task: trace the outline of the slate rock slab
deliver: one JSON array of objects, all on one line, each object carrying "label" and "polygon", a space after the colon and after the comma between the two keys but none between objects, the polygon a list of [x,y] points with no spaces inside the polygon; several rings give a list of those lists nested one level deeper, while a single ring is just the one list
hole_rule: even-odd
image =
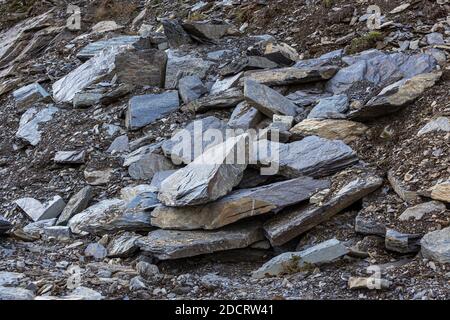
[{"label": "slate rock slab", "polygon": [[85,161],[86,152],[84,150],[81,150],[77,151],[59,151],[55,154],[54,161],[55,163],[62,164],[83,164]]},{"label": "slate rock slab", "polygon": [[239,88],[232,88],[227,90],[212,94],[204,96],[192,102],[187,105],[187,109],[196,112],[200,113],[209,111],[213,109],[217,109],[234,107],[244,100],[244,96],[242,90]]},{"label": "slate rock slab", "polygon": [[83,61],[85,61],[93,57],[101,52],[105,49],[111,47],[117,47],[131,45],[137,42],[141,38],[138,36],[121,36],[117,37],[114,37],[110,39],[97,41],[90,43],[78,52],[77,58]]},{"label": "slate rock slab", "polygon": [[90,185],[83,188],[73,196],[70,199],[61,214],[58,218],[56,225],[61,226],[65,226],[72,217],[86,209],[93,195],[93,189]]},{"label": "slate rock slab", "polygon": [[132,179],[137,180],[151,180],[156,172],[170,170],[175,169],[175,167],[171,161],[162,155],[153,153],[148,154],[144,155],[137,161],[132,163],[128,168],[128,172]]},{"label": "slate rock slab", "polygon": [[192,43],[192,39],[177,20],[171,19],[161,19],[161,23],[163,27],[164,33],[168,41],[171,48],[177,48],[183,45]]},{"label": "slate rock slab", "polygon": [[441,230],[434,231],[427,234],[422,238],[421,243],[421,249],[422,255],[426,258],[434,260],[440,263],[446,264],[450,263],[450,226]]},{"label": "slate rock slab", "polygon": [[201,255],[221,251],[241,248],[245,248],[256,242],[263,240],[264,237],[258,224],[253,223],[251,224],[234,226],[213,231],[185,231],[163,230],[158,230],[150,232],[148,236],[138,239],[136,242],[140,249],[144,254],[153,256],[161,260],[177,259]]},{"label": "slate rock slab", "polygon": [[32,198],[22,198],[15,201],[15,202],[34,222],[38,221],[56,218],[61,214],[66,205],[62,198],[59,196],[55,196],[50,200],[44,204],[37,200]]},{"label": "slate rock slab", "polygon": [[361,123],[346,120],[326,119],[321,120],[315,119],[305,119],[292,128],[290,132],[296,135],[305,136],[313,135],[332,140],[341,140],[347,143],[354,141],[363,136],[368,129],[368,127]]},{"label": "slate rock slab", "polygon": [[20,110],[29,105],[38,101],[46,98],[50,96],[48,92],[38,83],[32,83],[16,90],[12,93],[15,100],[15,104],[16,108]]},{"label": "slate rock slab", "polygon": [[41,135],[40,126],[46,122],[52,120],[55,113],[59,111],[59,109],[52,106],[46,108],[39,111],[37,108],[31,108],[26,111],[21,117],[18,130],[16,133],[16,137],[21,140],[35,147],[41,140]]},{"label": "slate rock slab", "polygon": [[25,289],[16,287],[6,287],[0,286],[0,301],[19,300],[33,300],[34,296],[34,293],[30,290]]},{"label": "slate rock slab", "polygon": [[317,191],[330,187],[329,180],[317,180],[307,177],[302,177],[295,179],[276,183],[264,186],[248,189],[237,190],[222,198],[216,201],[202,206],[194,207],[177,208],[162,206],[157,207],[152,213],[152,225],[164,229],[187,230],[203,229],[210,230],[219,228],[245,218],[263,214],[270,212],[276,212],[287,206],[295,204],[308,199]]},{"label": "slate rock slab", "polygon": [[349,101],[347,95],[342,94],[340,95],[335,95],[331,97],[325,98],[320,99],[318,104],[314,107],[308,115],[308,119],[345,119],[346,117],[345,113],[349,110]]},{"label": "slate rock slab", "polygon": [[161,94],[151,94],[136,96],[130,99],[126,116],[126,124],[128,129],[132,130],[136,130],[154,122],[154,121],[158,120],[172,112],[178,110],[179,106],[179,99],[177,91],[169,91]]},{"label": "slate rock slab", "polygon": [[254,128],[263,120],[264,116],[259,110],[251,106],[245,101],[238,104],[231,115],[228,124],[229,127],[235,129],[242,129],[246,130],[252,128]]}]

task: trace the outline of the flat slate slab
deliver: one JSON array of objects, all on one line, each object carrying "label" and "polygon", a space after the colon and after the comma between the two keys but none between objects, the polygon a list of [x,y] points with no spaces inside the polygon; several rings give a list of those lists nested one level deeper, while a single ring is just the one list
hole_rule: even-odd
[{"label": "flat slate slab", "polygon": [[132,130],[136,130],[152,123],[157,120],[158,120],[172,112],[178,110],[180,104],[178,93],[177,91],[169,91],[161,94],[150,94],[132,97],[129,102],[126,118],[126,124],[128,129]]},{"label": "flat slate slab", "polygon": [[379,188],[383,182],[381,178],[366,172],[361,173],[349,171],[350,173],[344,181],[343,186],[333,192],[323,204],[319,206],[311,204],[292,209],[288,208],[285,212],[281,212],[276,216],[265,223],[264,228],[267,237],[273,246],[278,246],[283,244],[306,232],[321,223],[329,219],[365,196]]},{"label": "flat slate slab", "polygon": [[248,189],[237,190],[215,202],[200,206],[193,207],[177,208],[162,206],[156,208],[152,213],[152,225],[165,229],[187,230],[204,229],[217,229],[224,226],[245,218],[263,214],[270,212],[276,212],[287,206],[293,205],[308,199],[316,192],[323,189],[327,188],[331,185],[328,180],[317,180],[307,177],[303,177],[295,179],[274,183],[269,185]]},{"label": "flat slate slab", "polygon": [[77,58],[83,61],[87,60],[93,57],[100,52],[106,48],[111,47],[117,47],[126,45],[130,45],[135,43],[141,38],[138,36],[121,36],[115,37],[110,39],[97,41],[90,43],[80,50],[78,54],[77,53]]},{"label": "flat slate slab", "polygon": [[138,239],[136,243],[144,254],[150,255],[162,260],[176,259],[189,257],[212,253],[214,252],[234,249],[245,248],[256,242],[263,240],[264,238],[259,225],[255,223],[229,227],[214,231],[185,231],[163,230],[158,230],[150,232],[148,236]]}]

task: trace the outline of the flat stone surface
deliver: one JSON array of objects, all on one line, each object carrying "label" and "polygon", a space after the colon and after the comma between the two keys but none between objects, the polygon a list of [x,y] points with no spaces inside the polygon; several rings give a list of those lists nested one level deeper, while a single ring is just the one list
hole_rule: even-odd
[{"label": "flat stone surface", "polygon": [[96,186],[104,185],[108,183],[110,179],[113,172],[113,170],[111,169],[106,169],[104,170],[85,170],[84,172],[84,176],[86,181],[89,185]]},{"label": "flat stone surface", "polygon": [[93,195],[93,190],[91,186],[86,186],[73,196],[71,197],[58,219],[56,223],[59,226],[63,226],[67,224],[70,218],[86,209]]},{"label": "flat stone surface", "polygon": [[434,186],[431,190],[431,198],[435,200],[443,201],[449,203],[450,203],[450,180],[446,182],[440,183]]},{"label": "flat stone surface", "polygon": [[[227,124],[221,120],[213,116],[210,116],[205,118],[193,121],[180,131],[174,134],[172,138],[163,142],[162,149],[166,157],[170,158],[174,163],[179,164],[183,163],[188,164],[190,163],[208,149],[223,142],[222,140],[226,137]],[[221,135],[221,139],[210,139],[209,134],[214,134]]]},{"label": "flat stone surface", "polygon": [[128,129],[132,130],[136,130],[154,122],[154,121],[158,120],[172,112],[178,110],[179,106],[179,99],[177,91],[170,91],[160,94],[151,94],[136,96],[130,99],[126,116],[126,124]]},{"label": "flat stone surface", "polygon": [[302,136],[306,136],[315,135],[325,139],[340,140],[344,141],[346,144],[356,140],[365,134],[368,129],[368,127],[361,123],[345,120],[325,119],[321,120],[313,119],[305,119],[292,128],[289,132]]},{"label": "flat stone surface", "polygon": [[308,115],[308,119],[342,119],[347,118],[345,114],[349,108],[349,103],[347,95],[342,94],[340,95],[336,95],[331,97],[325,98],[320,99],[318,104],[314,107]]},{"label": "flat stone surface", "polygon": [[307,107],[311,105],[316,104],[320,101],[320,99],[326,98],[332,96],[332,94],[330,93],[324,92],[317,90],[312,90],[312,92],[299,90],[288,95],[286,97],[299,107]]},{"label": "flat stone surface", "polygon": [[442,203],[438,201],[431,201],[429,202],[423,203],[409,208],[404,211],[399,217],[399,221],[417,220],[421,220],[425,215],[430,215],[434,213],[438,213],[442,212],[446,210],[446,206]]},{"label": "flat stone surface", "polygon": [[448,227],[441,230],[431,232],[427,234],[423,237],[421,241],[422,255],[426,258],[434,260],[441,263],[450,263],[450,228]]},{"label": "flat stone surface", "polygon": [[208,90],[198,75],[193,75],[195,76],[190,76],[184,77],[179,80],[178,87],[180,96],[184,103],[187,104],[192,101],[196,100],[204,94],[208,92]]},{"label": "flat stone surface", "polygon": [[235,153],[240,154],[245,153],[244,147],[249,136],[244,134],[236,137],[227,139],[224,143],[215,146],[209,149],[201,156],[196,159],[185,167],[179,170],[163,181],[158,198],[163,203],[168,206],[175,206],[198,205],[214,201],[230,192],[242,179],[243,173],[247,166],[245,159],[243,164],[236,161],[241,159],[233,159]]},{"label": "flat stone surface", "polygon": [[173,163],[163,155],[152,153],[150,153],[143,156],[137,161],[132,163],[128,168],[128,172],[131,177],[135,180],[151,180],[156,172],[169,170],[176,169]]},{"label": "flat stone surface", "polygon": [[335,239],[332,239],[316,245],[310,248],[300,252],[287,252],[277,256],[266,263],[259,269],[252,273],[252,277],[258,279],[273,276],[279,276],[285,274],[300,272],[304,269],[315,265],[319,265],[332,262],[349,253],[349,249],[344,246],[341,242]]},{"label": "flat stone surface", "polygon": [[231,128],[248,130],[246,129],[254,128],[263,120],[264,116],[259,110],[251,106],[245,101],[237,105],[230,117],[227,125]]},{"label": "flat stone surface", "polygon": [[218,40],[226,35],[231,26],[226,23],[215,23],[207,21],[188,21],[182,24],[182,25],[189,35],[198,41],[203,42],[209,43],[211,41]]},{"label": "flat stone surface", "polygon": [[0,271],[0,287],[7,287],[16,286],[20,284],[21,280],[22,280],[26,277],[23,273]]},{"label": "flat stone surface", "polygon": [[130,256],[140,248],[136,245],[136,241],[142,237],[142,236],[134,234],[129,232],[125,232],[111,240],[107,248],[108,253],[108,257],[113,258],[119,257],[120,258],[125,258]]},{"label": "flat stone surface", "polygon": [[288,115],[292,116],[296,116],[298,112],[298,108],[291,101],[280,94],[274,90],[266,86],[251,80],[246,80],[244,86],[244,94],[245,98],[249,104],[257,109],[268,117],[272,118],[274,114]]},{"label": "flat stone surface", "polygon": [[16,108],[20,109],[28,106],[42,99],[49,97],[49,93],[38,83],[32,83],[16,90],[12,92],[15,102]]},{"label": "flat stone surface", "polygon": [[403,254],[414,253],[420,251],[420,243],[421,235],[404,234],[392,229],[387,228],[385,236],[385,245],[386,249],[395,252]]},{"label": "flat stone surface", "polygon": [[156,208],[152,213],[152,225],[165,229],[187,230],[204,229],[217,229],[224,226],[245,218],[263,214],[270,212],[276,212],[287,206],[295,204],[308,199],[317,191],[330,187],[329,180],[317,180],[307,177],[302,177],[295,179],[276,183],[256,188],[237,190],[215,202],[196,207],[175,208],[162,206]]},{"label": "flat stone surface", "polygon": [[84,150],[81,150],[77,151],[59,151],[55,154],[54,161],[55,163],[64,164],[83,164],[85,161],[86,152]]},{"label": "flat stone surface", "polygon": [[264,228],[267,237],[273,246],[281,245],[308,231],[317,225],[329,219],[365,196],[371,193],[377,189],[382,185],[382,179],[369,173],[355,173],[350,174],[351,178],[347,178],[344,182],[343,186],[337,190],[320,206],[311,204],[299,208],[287,209],[265,223]]},{"label": "flat stone surface", "polygon": [[213,94],[219,93],[227,90],[236,86],[243,75],[243,74],[244,73],[240,72],[238,74],[228,77],[226,77],[222,79],[218,79],[213,85],[210,93]]},{"label": "flat stone surface", "polygon": [[41,140],[41,133],[40,129],[41,125],[48,121],[52,120],[55,113],[59,111],[59,109],[50,105],[49,107],[39,110],[35,108],[31,108],[26,111],[21,117],[18,129],[16,133],[16,137],[32,145],[32,146],[36,146]]},{"label": "flat stone surface", "polygon": [[136,43],[140,37],[138,36],[121,36],[115,37],[110,39],[98,41],[90,43],[82,49],[81,49],[77,55],[77,58],[83,61],[87,60],[93,57],[102,51],[106,48],[111,47],[117,47],[129,45]]},{"label": "flat stone surface", "polygon": [[434,119],[429,122],[423,127],[420,130],[417,134],[417,136],[422,136],[429,133],[431,133],[450,132],[450,118],[446,117],[436,117],[438,118]]},{"label": "flat stone surface", "polygon": [[8,301],[9,300],[33,300],[34,296],[33,292],[29,290],[21,288],[15,287],[6,287],[0,286],[0,301],[4,300]]},{"label": "flat stone surface", "polygon": [[15,201],[16,204],[34,221],[38,221],[50,219],[58,217],[65,207],[66,204],[60,196],[56,196],[52,199],[44,204],[37,200],[32,198],[22,198]]},{"label": "flat stone surface", "polygon": [[251,224],[235,226],[213,231],[186,231],[158,230],[150,232],[147,236],[140,239],[136,242],[140,249],[145,254],[153,256],[161,260],[165,260],[183,258],[212,253],[214,252],[241,248],[245,248],[256,242],[263,240],[264,237],[258,224],[253,223]]},{"label": "flat stone surface", "polygon": [[111,153],[116,153],[125,152],[129,151],[129,140],[127,135],[124,135],[117,137],[111,144],[109,148],[108,148],[106,152]]},{"label": "flat stone surface", "polygon": [[227,90],[205,96],[193,101],[186,106],[191,111],[199,113],[209,111],[213,109],[229,108],[234,107],[244,100],[244,94],[240,88],[232,88]]}]

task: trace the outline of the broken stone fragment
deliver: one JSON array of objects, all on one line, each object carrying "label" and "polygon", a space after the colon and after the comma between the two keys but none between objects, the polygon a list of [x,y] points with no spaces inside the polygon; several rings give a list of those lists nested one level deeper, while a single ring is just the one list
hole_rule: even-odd
[{"label": "broken stone fragment", "polygon": [[450,132],[450,118],[446,117],[439,117],[433,120],[432,120],[423,127],[417,134],[417,136],[421,136],[432,132]]},{"label": "broken stone fragment", "polygon": [[400,233],[392,229],[387,229],[385,237],[385,245],[386,249],[403,254],[410,253],[414,253],[420,251],[420,243],[421,235],[417,235],[407,234]]},{"label": "broken stone fragment", "polygon": [[2,235],[4,234],[12,228],[12,224],[1,215],[0,216],[0,235]]},{"label": "broken stone fragment", "polygon": [[138,161],[132,163],[128,168],[128,172],[131,177],[135,180],[151,180],[156,172],[160,171],[171,170],[175,168],[172,162],[163,155],[152,153],[143,155]]},{"label": "broken stone fragment", "polygon": [[29,108],[21,117],[18,130],[16,134],[17,138],[26,142],[32,145],[32,146],[36,146],[41,140],[41,131],[39,131],[40,125],[53,119],[53,115],[60,109],[50,106],[46,108],[39,111],[35,108]]},{"label": "broken stone fragment", "polygon": [[318,104],[312,109],[308,116],[308,119],[342,119],[346,118],[345,112],[347,112],[349,108],[349,103],[347,95],[343,94],[339,95],[335,95],[331,97],[325,98],[320,99]]},{"label": "broken stone fragment", "polygon": [[71,102],[76,93],[80,92],[87,87],[97,81],[102,77],[113,71],[115,67],[115,57],[121,50],[116,47],[109,47],[92,58],[53,84],[53,96],[56,102],[62,103],[63,102]]},{"label": "broken stone fragment", "polygon": [[434,213],[438,213],[442,212],[446,210],[446,206],[442,203],[437,201],[431,201],[429,202],[423,203],[409,208],[404,211],[399,217],[400,221],[416,220],[420,220],[426,215],[430,215]]},{"label": "broken stone fragment", "polygon": [[360,172],[362,173],[348,171],[352,173],[344,182],[343,186],[333,192],[329,199],[319,206],[311,204],[303,206],[299,208],[285,209],[285,212],[280,212],[273,218],[265,223],[264,228],[267,237],[273,246],[279,246],[293,239],[332,217],[367,195],[379,188],[382,184],[382,179],[367,172]]},{"label": "broken stone fragment", "polygon": [[70,199],[61,214],[58,218],[56,225],[61,226],[65,226],[72,217],[86,209],[93,195],[92,193],[93,191],[92,187],[86,186],[73,196]]},{"label": "broken stone fragment", "polygon": [[422,255],[426,258],[431,259],[443,264],[450,263],[450,226],[441,230],[434,231],[427,234],[422,238],[421,243],[421,249]]},{"label": "broken stone fragment", "polygon": [[341,140],[347,143],[354,141],[363,136],[368,129],[368,127],[363,124],[356,122],[344,120],[325,119],[321,120],[311,119],[305,119],[290,130],[291,133],[302,136],[306,136],[315,135],[323,138],[335,140]]},{"label": "broken stone fragment", "polygon": [[65,226],[44,226],[43,231],[45,236],[56,239],[59,241],[66,241],[71,239],[71,232],[69,227]]},{"label": "broken stone fragment", "polygon": [[204,112],[209,111],[212,109],[234,107],[245,99],[242,90],[239,88],[232,88],[227,90],[205,96],[193,101],[187,105],[187,109],[194,112]]},{"label": "broken stone fragment", "polygon": [[420,74],[409,79],[403,79],[383,89],[378,95],[373,98],[364,106],[361,109],[350,112],[351,113],[347,116],[352,119],[367,119],[375,117],[382,116],[398,111],[402,107],[412,102],[418,98],[428,89],[434,86],[436,82],[440,79],[442,72],[435,72],[433,73]]},{"label": "broken stone fragment", "polygon": [[8,287],[0,286],[0,301],[17,300],[33,300],[34,296],[34,293],[30,290],[25,289],[17,287]]},{"label": "broken stone fragment", "polygon": [[222,92],[237,86],[238,83],[243,74],[242,72],[239,73],[233,76],[225,78],[221,80],[217,80],[213,85],[210,92],[212,94],[214,94]]},{"label": "broken stone fragment", "polygon": [[98,243],[90,243],[86,248],[84,252],[84,256],[87,257],[91,257],[95,259],[100,261],[104,259],[107,255],[107,251],[105,247],[102,245]]},{"label": "broken stone fragment", "polygon": [[348,281],[348,285],[349,289],[356,290],[362,289],[377,290],[381,290],[388,289],[391,285],[392,284],[389,280],[381,278],[371,277],[350,277]]},{"label": "broken stone fragment", "polygon": [[28,215],[34,222],[38,221],[56,218],[59,216],[65,207],[66,204],[60,196],[56,196],[52,199],[44,204],[37,200],[32,198],[22,198],[15,201],[22,211]]},{"label": "broken stone fragment", "polygon": [[148,86],[164,88],[165,82],[165,76],[167,60],[167,56],[165,52],[160,50],[153,49],[138,50],[134,49],[132,50],[128,50],[117,55],[115,61],[115,68],[118,82],[130,85],[142,87]]},{"label": "broken stone fragment", "polygon": [[327,67],[299,68],[294,67],[274,69],[270,70],[253,72],[246,72],[243,80],[252,80],[268,86],[277,86],[299,84],[327,80],[334,76],[338,69],[336,66],[325,66]]},{"label": "broken stone fragment", "polygon": [[251,128],[255,128],[262,120],[264,117],[262,113],[257,109],[251,106],[245,101],[238,104],[234,110],[228,122],[228,127],[235,129],[241,129],[246,130]]},{"label": "broken stone fragment", "polygon": [[249,104],[257,109],[268,117],[272,118],[274,114],[278,114],[292,116],[296,116],[298,112],[298,107],[288,99],[283,96],[276,91],[264,85],[262,85],[252,80],[246,80],[244,84],[244,94],[245,98]]},{"label": "broken stone fragment", "polygon": [[162,182],[174,173],[177,171],[175,170],[165,170],[167,171],[162,171],[156,172],[151,181],[150,186],[152,190],[152,192],[159,192]]},{"label": "broken stone fragment", "polygon": [[55,163],[62,164],[83,164],[85,161],[85,154],[86,154],[84,150],[80,150],[78,151],[59,151],[55,154],[54,161]]},{"label": "broken stone fragment", "polygon": [[278,64],[264,57],[256,56],[247,56],[234,61],[224,67],[220,71],[220,75],[225,76],[235,75],[243,71],[247,70],[264,69],[270,69],[277,68]]},{"label": "broken stone fragment", "polygon": [[107,248],[108,253],[108,257],[113,258],[119,257],[120,258],[125,258],[130,256],[136,252],[140,248],[135,244],[137,239],[141,238],[141,236],[128,232],[126,232],[111,240]]},{"label": "broken stone fragment", "polygon": [[121,36],[117,37],[114,37],[110,39],[98,41],[90,43],[81,50],[79,52],[77,55],[77,58],[83,61],[85,61],[93,57],[101,52],[105,49],[111,47],[117,47],[131,45],[135,43],[139,40],[140,36]]},{"label": "broken stone fragment", "polygon": [[387,178],[396,194],[403,200],[408,203],[413,203],[418,199],[418,195],[417,192],[411,191],[406,189],[406,188],[403,184],[395,175],[392,169],[388,171]]},{"label": "broken stone fragment", "polygon": [[73,107],[76,108],[86,108],[100,103],[102,96],[103,98],[103,93],[97,92],[77,92],[79,93],[75,93],[73,100]]},{"label": "broken stone fragment", "polygon": [[113,172],[113,170],[111,169],[108,169],[104,170],[96,170],[92,171],[90,170],[86,170],[84,171],[84,175],[86,182],[90,185],[95,186],[104,185],[108,183],[110,179]]},{"label": "broken stone fragment", "polygon": [[247,166],[248,159],[235,158],[235,153],[239,156],[245,156],[249,137],[246,133],[240,136],[229,138],[224,142],[209,149],[185,167],[177,171],[162,182],[158,199],[167,206],[175,206],[198,205],[214,201],[230,192],[242,179],[243,173]]},{"label": "broken stone fragment", "polygon": [[126,210],[126,202],[118,199],[111,199],[107,200],[104,200],[86,209],[69,220],[68,225],[73,233],[78,234],[86,234],[86,233],[98,235],[108,233],[123,231],[146,231],[151,230],[150,217],[147,213],[140,211]]},{"label": "broken stone fragment", "polygon": [[259,154],[254,156],[262,166],[270,165],[279,168],[278,174],[288,177],[298,177],[304,175],[316,177],[327,176],[358,162],[358,158],[356,154],[350,147],[340,140],[330,140],[313,136],[309,136],[302,140],[286,144],[273,142],[268,145],[268,150],[259,142],[258,148],[254,148],[254,152]]},{"label": "broken stone fragment", "polygon": [[172,112],[178,110],[179,106],[179,97],[177,91],[169,91],[161,94],[150,94],[132,97],[129,101],[126,117],[126,125],[129,130],[136,130],[141,128],[158,120]]},{"label": "broken stone fragment", "polygon": [[319,265],[332,262],[349,253],[349,249],[344,246],[341,242],[335,239],[331,239],[309,248],[300,252],[287,252],[277,256],[266,263],[259,269],[252,273],[252,277],[258,279],[273,276],[279,276],[285,274],[295,273],[310,269],[313,266]]},{"label": "broken stone fragment", "polygon": [[51,219],[41,220],[39,221],[30,223],[23,227],[23,232],[27,233],[26,234],[39,239],[41,234],[43,234],[45,229],[46,228],[54,226],[56,222],[56,218]]},{"label": "broken stone fragment", "polygon": [[101,21],[95,24],[92,28],[92,32],[95,33],[103,33],[117,30],[123,28],[123,26],[119,25],[114,21],[110,20],[104,20],[106,21]]},{"label": "broken stone fragment", "polygon": [[431,190],[431,198],[435,200],[443,201],[449,203],[450,203],[450,179],[449,181],[438,184],[434,186]]},{"label": "broken stone fragment", "polygon": [[355,231],[362,234],[369,235],[377,235],[381,237],[384,237],[386,233],[386,226],[383,224],[379,222],[372,220],[368,219],[360,214],[359,213],[355,219]]},{"label": "broken stone fragment", "polygon": [[[123,165],[124,167],[128,167],[133,163],[138,161],[147,155],[151,153],[160,153],[163,141],[162,141],[139,147],[124,157],[124,161]],[[130,149],[132,145],[130,143]]]},{"label": "broken stone fragment", "polygon": [[163,27],[164,33],[168,41],[171,48],[177,48],[183,45],[192,43],[192,40],[185,30],[184,30],[182,26],[177,20],[167,19],[161,19],[161,23]]},{"label": "broken stone fragment", "polygon": [[264,238],[259,225],[255,223],[228,227],[219,230],[211,231],[185,231],[163,230],[156,230],[149,233],[148,236],[138,239],[136,243],[144,254],[153,256],[161,260],[177,259],[207,254],[219,251],[229,250],[241,248],[245,248],[256,242],[263,240]]},{"label": "broken stone fragment", "polygon": [[16,90],[12,93],[15,100],[15,105],[18,110],[24,109],[24,107],[27,107],[33,103],[37,102],[48,97],[49,97],[49,93],[37,83],[33,83],[26,86],[20,88]]},{"label": "broken stone fragment", "polygon": [[275,62],[280,65],[289,66],[293,64],[298,60],[299,60],[299,56],[296,50],[285,43],[276,44],[272,42],[268,42],[265,47],[264,56],[270,60]]},{"label": "broken stone fragment", "polygon": [[192,101],[196,100],[204,94],[208,92],[208,90],[198,75],[184,77],[179,80],[178,87],[180,96],[184,103],[187,104]]},{"label": "broken stone fragment", "polygon": [[228,31],[232,26],[223,22],[219,23],[207,21],[188,21],[182,24],[184,29],[191,37],[200,42],[205,43],[210,43],[223,37],[227,35]]},{"label": "broken stone fragment", "polygon": [[428,45],[441,45],[445,44],[444,37],[441,33],[437,32],[434,32],[430,33],[425,36],[425,40]]},{"label": "broken stone fragment", "polygon": [[316,90],[304,91],[300,90],[286,96],[286,97],[299,107],[307,107],[311,105],[316,104],[321,100],[319,99],[330,97],[332,96],[332,94],[320,91],[321,90]]},{"label": "broken stone fragment", "polygon": [[215,202],[196,207],[177,208],[162,206],[157,207],[152,213],[152,225],[165,229],[187,230],[204,229],[217,229],[221,227],[235,222],[242,219],[271,212],[277,212],[283,208],[306,200],[319,190],[324,189],[329,187],[329,180],[317,180],[307,177],[302,177],[295,179],[276,183],[250,189],[237,190]]},{"label": "broken stone fragment", "polygon": [[[172,138],[163,142],[162,146],[161,146],[165,156],[171,159],[173,163],[178,164],[184,163],[189,164],[190,163],[208,149],[223,142],[224,137],[226,137],[227,124],[221,120],[213,116],[210,116],[205,118],[193,121],[180,131],[174,134]],[[214,139],[212,139],[210,135],[214,135]]]},{"label": "broken stone fragment", "polygon": [[20,282],[26,277],[23,273],[0,271],[0,287],[7,287],[16,286],[20,285]]}]

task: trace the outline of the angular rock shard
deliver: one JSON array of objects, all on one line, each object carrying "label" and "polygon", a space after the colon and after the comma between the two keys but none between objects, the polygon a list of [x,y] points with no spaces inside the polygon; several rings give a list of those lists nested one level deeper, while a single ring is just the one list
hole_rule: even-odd
[{"label": "angular rock shard", "polygon": [[349,107],[349,102],[347,96],[343,94],[339,95],[335,95],[327,98],[320,99],[318,104],[314,107],[308,115],[308,119],[342,119],[346,118],[345,112],[347,112]]},{"label": "angular rock shard", "polygon": [[380,187],[382,183],[382,179],[369,173],[361,173],[349,171],[349,175],[344,181],[344,185],[333,192],[333,194],[320,206],[310,204],[300,208],[294,209],[286,209],[286,212],[281,212],[275,217],[267,222],[264,226],[266,236],[270,241],[273,246],[281,245],[289,241],[327,220]]},{"label": "angular rock shard", "polygon": [[44,204],[37,200],[32,198],[22,198],[15,201],[16,204],[34,221],[40,221],[54,218],[58,217],[65,207],[66,204],[60,196],[55,196],[53,199]]},{"label": "angular rock shard", "polygon": [[71,197],[57,221],[55,225],[61,226],[65,226],[72,217],[86,209],[93,195],[92,193],[93,191],[92,187],[86,186],[73,196]]},{"label": "angular rock shard", "polygon": [[58,151],[55,155],[54,159],[55,163],[64,164],[83,164],[85,161],[85,154],[86,154],[84,150],[80,150],[82,151]]},{"label": "angular rock shard", "polygon": [[443,201],[449,203],[450,203],[450,179],[449,181],[438,184],[434,186],[431,190],[431,198],[435,200]]},{"label": "angular rock shard", "polygon": [[426,258],[431,259],[444,264],[450,263],[450,226],[441,230],[434,231],[427,234],[422,238],[421,243],[421,249],[422,255]]},{"label": "angular rock shard", "polygon": [[188,76],[180,79],[178,85],[179,93],[181,98],[185,104],[187,104],[192,101],[196,100],[204,94],[208,92],[208,90],[198,75]]},{"label": "angular rock shard", "polygon": [[118,37],[114,37],[110,39],[97,41],[90,43],[81,50],[79,52],[77,55],[77,58],[83,61],[85,61],[93,57],[103,51],[104,49],[112,47],[119,47],[124,46],[131,45],[135,43],[139,40],[140,36],[120,36]]},{"label": "angular rock shard", "polygon": [[240,88],[233,88],[217,93],[208,95],[191,102],[187,106],[188,109],[194,112],[204,112],[208,111],[212,109],[223,108],[227,108],[234,107],[238,104],[244,100],[244,96]]},{"label": "angular rock shard", "polygon": [[259,225],[254,223],[250,224],[230,227],[214,231],[186,231],[158,230],[150,232],[147,237],[140,238],[136,242],[140,249],[145,254],[153,256],[161,260],[177,259],[201,255],[221,251],[241,248],[245,248],[256,242],[263,240],[264,238]]},{"label": "angular rock shard", "polygon": [[244,94],[245,98],[249,104],[257,109],[269,117],[272,118],[274,114],[279,114],[283,115],[296,116],[298,112],[298,107],[288,99],[283,96],[274,90],[268,87],[251,80],[246,80],[244,84]]},{"label": "angular rock shard", "polygon": [[178,51],[170,50],[169,49],[168,53],[168,58],[166,71],[165,86],[166,89],[173,89],[177,87],[178,81],[180,75],[198,75],[202,80],[206,75],[206,74],[209,69],[215,63],[190,55],[184,55]]},{"label": "angular rock shard", "polygon": [[17,109],[21,109],[33,103],[46,98],[49,97],[49,93],[37,83],[33,83],[26,86],[20,88],[16,90],[12,93],[15,100],[15,104]]},{"label": "angular rock shard", "polygon": [[162,19],[161,22],[164,31],[164,35],[166,36],[168,41],[171,48],[177,48],[183,45],[192,43],[192,40],[185,30],[183,28],[181,24],[176,20],[166,19]]},{"label": "angular rock shard", "polygon": [[188,21],[182,24],[183,27],[191,37],[200,42],[205,43],[209,43],[218,40],[226,35],[231,26],[225,23],[215,23],[208,21]]},{"label": "angular rock shard", "polygon": [[228,124],[230,128],[238,129],[242,129],[246,130],[251,128],[255,128],[258,124],[264,117],[260,111],[255,108],[250,106],[247,102],[242,102],[237,105],[229,119]]},{"label": "angular rock shard", "polygon": [[[226,141],[207,150],[203,155],[197,158],[187,166],[179,170],[163,181],[158,198],[163,203],[168,206],[175,206],[198,205],[211,202],[229,193],[242,179],[243,173],[247,166],[247,159],[240,159],[239,156],[246,154],[248,139],[247,133],[239,136],[227,139]],[[236,153],[238,157],[234,157]]]},{"label": "angular rock shard", "polygon": [[435,119],[426,124],[417,134],[417,136],[421,136],[432,132],[450,132],[450,118],[446,117],[439,117]]},{"label": "angular rock shard", "polygon": [[60,109],[50,106],[46,108],[39,111],[35,108],[31,108],[26,111],[22,116],[20,120],[19,128],[16,134],[16,137],[32,145],[32,146],[36,146],[41,140],[41,131],[39,131],[40,125],[53,119],[53,115]]},{"label": "angular rock shard", "polygon": [[175,167],[171,161],[162,155],[153,153],[148,154],[144,155],[137,161],[132,163],[128,168],[128,172],[131,177],[136,180],[148,180],[152,179],[155,173],[159,171],[171,170],[175,168]]},{"label": "angular rock shard", "polygon": [[414,253],[420,251],[420,243],[421,235],[404,234],[392,229],[387,229],[385,237],[385,245],[386,249],[403,254],[410,253]]},{"label": "angular rock shard", "polygon": [[0,235],[4,234],[12,228],[12,224],[1,215],[0,216]]},{"label": "angular rock shard", "polygon": [[276,212],[287,206],[299,203],[306,200],[318,191],[330,187],[329,180],[317,180],[307,177],[299,178],[250,189],[237,190],[215,202],[196,207],[176,208],[161,206],[156,208],[152,213],[152,225],[165,229],[187,230],[204,229],[210,230],[219,228],[245,218],[263,214],[270,212]]}]

